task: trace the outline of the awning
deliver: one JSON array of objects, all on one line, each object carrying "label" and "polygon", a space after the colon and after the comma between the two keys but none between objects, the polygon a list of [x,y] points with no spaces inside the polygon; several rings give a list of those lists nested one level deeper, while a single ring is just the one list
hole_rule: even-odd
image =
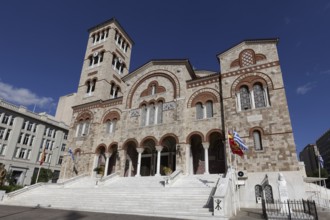
[{"label": "awning", "polygon": [[312,183],[324,180],[328,179],[326,178],[312,177],[305,177],[304,180],[304,182],[308,183]]}]

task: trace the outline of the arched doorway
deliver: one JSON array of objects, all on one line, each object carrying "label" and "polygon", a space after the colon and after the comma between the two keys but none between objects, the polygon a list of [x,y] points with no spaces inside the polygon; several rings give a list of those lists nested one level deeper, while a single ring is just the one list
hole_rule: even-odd
[{"label": "arched doorway", "polygon": [[225,150],[223,142],[221,133],[217,132],[212,132],[209,136],[209,147],[208,151],[209,165],[209,171],[211,174],[220,173],[225,173],[226,168],[225,161]]},{"label": "arched doorway", "polygon": [[202,143],[202,138],[200,135],[196,134],[195,134],[190,137],[190,141],[192,160],[192,165],[193,171],[192,169],[193,174],[202,174],[205,172],[205,168],[204,149]]},{"label": "arched doorway", "polygon": [[133,141],[128,141],[130,142],[126,143],[126,154],[125,171],[124,176],[128,177],[133,176],[135,176],[137,171],[137,165],[138,153],[136,149],[137,148],[137,144]]},{"label": "arched doorway", "polygon": [[170,168],[173,171],[177,170],[176,169],[176,146],[177,142],[175,138],[171,136],[166,136],[162,141],[161,146],[163,146],[163,148],[161,154],[161,164],[160,173],[163,175],[165,175],[163,168],[166,167]]},{"label": "arched doorway", "polygon": [[156,144],[154,140],[152,139],[146,139],[146,140],[142,142],[142,147],[143,145],[144,150],[141,156],[141,176],[154,176],[156,172],[157,156],[156,150],[155,148]]},{"label": "arched doorway", "polygon": [[96,168],[100,169],[99,170],[98,173],[104,175],[106,161],[106,157],[105,153],[106,151],[106,147],[102,145],[98,147],[96,151],[96,155],[97,159]]},{"label": "arched doorway", "polygon": [[118,145],[116,144],[112,145],[111,144],[109,151],[110,155],[108,167],[108,175],[109,175],[115,172],[117,158],[118,150]]}]

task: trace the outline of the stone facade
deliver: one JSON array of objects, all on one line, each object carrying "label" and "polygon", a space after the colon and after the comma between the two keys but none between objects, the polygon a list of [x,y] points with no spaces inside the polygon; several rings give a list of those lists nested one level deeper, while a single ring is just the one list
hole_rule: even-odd
[{"label": "stone facade", "polygon": [[[132,72],[129,71],[131,49],[134,43],[115,18],[101,24],[89,29],[89,39],[73,111],[68,140],[68,144],[73,150],[75,157],[74,161],[68,156],[65,161],[66,165],[62,167],[61,178],[65,179],[75,175],[72,169],[73,165],[79,174],[85,173],[96,174],[95,168],[99,168],[105,176],[117,171],[121,176],[134,176],[165,175],[164,168],[168,166],[172,171],[180,169],[187,174],[216,173],[224,173],[234,160],[230,155],[226,135],[228,130],[235,129],[249,147],[249,151],[238,162],[238,168],[251,172],[272,171],[299,171],[292,130],[276,45],[278,39],[251,40],[245,41],[218,55],[222,72],[200,71],[194,70],[188,60],[152,60]],[[243,98],[238,95],[244,86],[250,90],[249,98],[252,108],[242,109]],[[255,146],[258,138],[257,151]]]}]

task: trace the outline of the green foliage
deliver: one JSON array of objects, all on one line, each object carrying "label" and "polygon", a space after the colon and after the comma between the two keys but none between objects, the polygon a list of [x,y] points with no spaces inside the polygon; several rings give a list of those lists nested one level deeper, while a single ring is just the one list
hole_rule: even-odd
[{"label": "green foliage", "polygon": [[[321,174],[320,177],[323,178],[328,178],[329,176],[328,172],[327,171],[325,168],[321,168],[320,173]],[[319,170],[315,170],[312,172],[308,172],[307,175],[309,177],[319,177]]]},{"label": "green foliage", "polygon": [[[38,180],[38,182],[47,182],[52,179],[53,175],[53,172],[49,169],[41,168]],[[37,173],[34,173],[32,177],[31,184],[32,184],[36,183]]]},{"label": "green foliage", "polygon": [[6,192],[7,193],[12,192],[19,189],[23,188],[23,186],[17,185],[9,185],[7,186],[0,186],[0,190],[5,190]]}]

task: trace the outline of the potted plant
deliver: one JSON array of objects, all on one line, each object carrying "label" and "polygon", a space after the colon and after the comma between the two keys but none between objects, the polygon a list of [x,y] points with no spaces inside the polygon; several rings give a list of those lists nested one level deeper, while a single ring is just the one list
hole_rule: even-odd
[{"label": "potted plant", "polygon": [[167,174],[167,176],[171,175],[173,171],[172,172],[171,168],[165,166],[164,165],[163,170],[166,176]]},{"label": "potted plant", "polygon": [[103,169],[100,167],[96,167],[96,169],[95,167],[93,171],[96,172],[98,178],[99,177],[103,176]]}]

